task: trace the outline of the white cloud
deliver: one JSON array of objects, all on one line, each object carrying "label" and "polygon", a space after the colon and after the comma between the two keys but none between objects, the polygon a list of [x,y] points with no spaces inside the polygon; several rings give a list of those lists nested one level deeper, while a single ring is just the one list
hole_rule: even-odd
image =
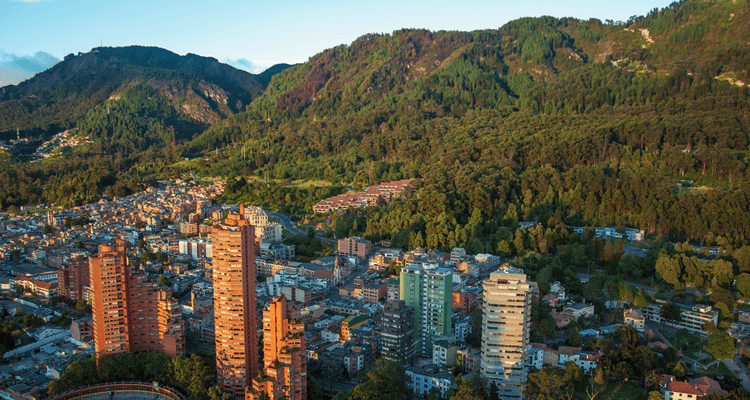
[{"label": "white cloud", "polygon": [[13,85],[30,78],[37,73],[45,70],[56,64],[60,60],[48,53],[42,52],[38,52],[32,56],[19,56],[14,54],[6,53],[0,49],[0,86]]},{"label": "white cloud", "polygon": [[236,68],[244,70],[254,74],[258,74],[264,71],[277,63],[271,61],[265,60],[249,60],[245,58],[234,59],[226,58],[221,61],[222,63],[228,64]]}]

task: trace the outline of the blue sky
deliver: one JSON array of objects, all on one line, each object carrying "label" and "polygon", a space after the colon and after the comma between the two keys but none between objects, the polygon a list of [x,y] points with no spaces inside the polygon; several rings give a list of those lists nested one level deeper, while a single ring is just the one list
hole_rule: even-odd
[{"label": "blue sky", "polygon": [[660,0],[569,0],[565,1],[533,0],[396,1],[392,0],[364,1],[336,1],[332,0],[302,1],[278,0],[263,1],[149,0],[110,1],[76,0],[0,0],[0,57],[32,57],[38,52],[46,52],[59,59],[71,52],[86,52],[102,43],[106,46],[147,45],[162,47],[180,54],[193,53],[218,59],[246,69],[260,70],[274,64],[303,62],[321,51],[342,44],[348,44],[365,33],[387,33],[404,28],[424,28],[432,30],[459,30],[494,29],[511,20],[526,16],[552,15],[558,17],[569,16],[584,19],[595,17],[601,19],[625,20],[632,15],[643,15],[655,7],[663,8],[673,0]]}]

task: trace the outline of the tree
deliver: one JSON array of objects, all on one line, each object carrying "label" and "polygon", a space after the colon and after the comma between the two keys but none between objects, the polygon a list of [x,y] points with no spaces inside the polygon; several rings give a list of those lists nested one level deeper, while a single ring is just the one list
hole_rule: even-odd
[{"label": "tree", "polygon": [[736,286],[742,295],[744,299],[750,299],[750,274],[746,273],[740,273],[736,278]]},{"label": "tree", "polygon": [[85,300],[81,300],[76,303],[76,308],[80,310],[82,310],[86,309],[87,305],[87,303]]},{"label": "tree", "polygon": [[587,384],[585,392],[588,400],[594,400],[606,387],[606,381],[602,378],[598,380],[596,378],[599,373],[603,377],[604,375],[600,368],[595,368],[597,369],[592,370],[588,377]]},{"label": "tree", "polygon": [[661,310],[661,316],[666,320],[671,322],[678,323],[682,321],[681,312],[681,308],[675,303],[670,302],[672,301],[667,301],[662,305]]},{"label": "tree", "polygon": [[570,335],[568,342],[570,346],[577,347],[581,346],[583,339],[582,335],[579,332],[578,328],[573,328],[573,329]]},{"label": "tree", "polygon": [[460,377],[456,379],[457,390],[450,398],[450,400],[482,400],[482,396],[478,395],[476,386],[470,382]]},{"label": "tree", "polygon": [[[210,400],[230,400],[231,396],[225,392],[222,386],[216,385],[209,388],[208,392],[208,396]],[[322,399],[319,397],[317,398],[310,398],[313,399]],[[308,390],[309,388],[309,381],[308,383]],[[309,389],[308,392],[309,394]]]},{"label": "tree", "polygon": [[495,381],[494,381],[490,383],[489,394],[489,400],[500,400],[499,391],[499,390]]},{"label": "tree", "polygon": [[170,281],[166,276],[163,275],[158,278],[158,283],[169,287],[170,285],[171,287],[171,283]]},{"label": "tree", "polygon": [[324,400],[324,395],[322,389],[315,378],[309,375],[307,383],[307,398],[310,400]]},{"label": "tree", "polygon": [[[734,339],[727,333],[723,331],[715,331],[709,336],[708,345],[703,349],[720,362],[722,360],[731,358],[736,353],[736,349]],[[717,362],[717,372],[719,366]]]},{"label": "tree", "polygon": [[338,379],[343,375],[343,367],[341,364],[329,359],[322,362],[320,367],[321,373],[321,377],[325,377],[329,382],[329,386],[328,390],[331,391],[332,389],[333,382]]},{"label": "tree", "polygon": [[374,368],[370,371],[366,373],[363,383],[357,386],[353,389],[349,398],[352,400],[401,400],[406,394],[406,386],[403,369],[400,364],[383,360],[377,360]]},{"label": "tree", "polygon": [[310,240],[314,240],[316,236],[316,234],[315,229],[312,227],[308,227],[307,232],[307,238]]}]

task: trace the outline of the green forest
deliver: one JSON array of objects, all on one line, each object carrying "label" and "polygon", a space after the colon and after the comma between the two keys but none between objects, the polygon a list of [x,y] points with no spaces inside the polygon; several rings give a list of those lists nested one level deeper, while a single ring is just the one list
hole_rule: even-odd
[{"label": "green forest", "polygon": [[[68,206],[96,200],[101,194],[124,195],[145,187],[149,181],[191,173],[230,180],[224,201],[247,200],[290,213],[311,214],[311,205],[347,185],[365,186],[395,179],[418,178],[411,194],[389,206],[352,213],[341,220],[357,220],[357,229],[346,229],[373,238],[389,238],[402,247],[424,246],[447,249],[457,245],[499,254],[523,255],[532,250],[543,254],[569,242],[563,226],[630,226],[677,241],[740,248],[748,243],[750,173],[748,167],[750,89],[736,82],[748,79],[750,29],[742,22],[750,13],[749,1],[683,1],[622,22],[545,17],[514,20],[497,29],[468,32],[411,30],[365,35],[350,44],[330,49],[270,77],[264,90],[240,111],[212,124],[178,112],[175,100],[151,83],[157,78],[164,85],[179,85],[193,76],[152,62],[145,77],[74,118],[77,134],[93,142],[55,158],[29,164],[21,155],[0,154],[10,167],[0,171],[0,209],[44,201]],[[537,221],[551,234],[540,240],[517,239],[519,220]],[[324,190],[285,187],[294,180],[322,179],[339,186]],[[75,88],[58,85],[54,96],[71,96]]]}]

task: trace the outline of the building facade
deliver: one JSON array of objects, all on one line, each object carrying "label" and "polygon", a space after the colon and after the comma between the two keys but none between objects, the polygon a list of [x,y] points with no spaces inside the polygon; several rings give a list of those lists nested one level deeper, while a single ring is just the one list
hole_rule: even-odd
[{"label": "building facade", "polygon": [[498,386],[500,399],[522,399],[522,383],[526,381],[527,373],[526,365],[531,313],[531,301],[530,288],[525,275],[522,271],[505,265],[497,272],[491,273],[490,278],[483,283],[484,302],[482,332],[481,376],[489,385],[494,382]]},{"label": "building facade", "polygon": [[388,304],[385,308],[381,321],[381,355],[387,360],[404,364],[411,364],[414,354],[414,337],[415,333],[414,328],[414,309],[410,307],[402,300],[398,300]]},{"label": "building facade", "polygon": [[244,396],[245,390],[257,376],[258,370],[256,291],[255,242],[253,226],[243,218],[244,207],[240,206],[240,214],[229,214],[223,223],[213,226],[211,234],[213,258],[213,280],[215,340],[217,375],[217,381],[226,391],[236,397]]},{"label": "building facade", "polygon": [[349,237],[351,238],[339,239],[338,244],[338,248],[339,254],[346,255],[354,255],[358,257],[363,258],[367,257],[372,251],[372,243],[368,240],[366,240],[360,237]]},{"label": "building facade", "polygon": [[444,336],[449,334],[451,330],[452,306],[452,297],[453,275],[451,270],[434,266],[424,266],[414,264],[403,267],[400,278],[400,295],[407,305],[415,309],[415,353],[430,357],[432,350],[432,338],[436,336]]},{"label": "building facade", "polygon": [[58,290],[60,295],[75,301],[79,301],[85,299],[85,288],[89,286],[90,275],[89,270],[88,258],[82,256],[78,256],[70,259],[66,264],[62,265],[60,273],[60,285]]},{"label": "building facade", "polygon": [[172,357],[185,353],[185,342],[184,323],[179,303],[173,298],[171,289],[149,279],[146,273],[137,269],[137,264],[127,253],[127,244],[119,238],[114,245],[100,245],[98,255],[89,259],[90,282],[93,295],[92,304],[93,330],[97,358],[103,355],[142,351],[162,351]]},{"label": "building facade", "polygon": [[700,336],[706,338],[708,337],[708,333],[703,329],[707,322],[711,322],[718,327],[718,322],[719,312],[715,310],[709,305],[698,304],[691,306],[679,304],[681,321],[677,322],[667,320],[661,316],[661,308],[667,302],[658,299],[647,307],[641,309],[642,314],[646,319],[678,328]]},{"label": "building facade", "polygon": [[304,331],[304,324],[289,320],[289,309],[291,305],[283,294],[272,300],[268,307],[263,311],[263,338],[264,368],[261,376],[253,380],[252,387],[248,387],[245,396],[246,400],[260,399],[263,393],[271,400],[283,398],[290,400],[303,400],[307,398],[306,361],[306,347]]}]

